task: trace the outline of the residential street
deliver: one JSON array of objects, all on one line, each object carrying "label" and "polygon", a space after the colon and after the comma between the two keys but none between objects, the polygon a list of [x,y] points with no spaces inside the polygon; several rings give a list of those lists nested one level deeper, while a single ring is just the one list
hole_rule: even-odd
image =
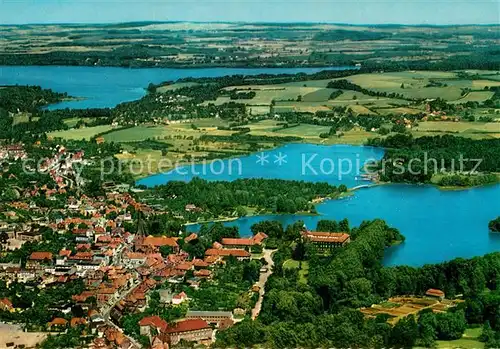
[{"label": "residential street", "polygon": [[277,250],[263,249],[263,257],[266,261],[268,270],[264,273],[261,273],[257,284],[260,288],[259,293],[259,298],[255,306],[252,310],[252,319],[255,319],[259,314],[261,310],[262,306],[263,299],[265,292],[265,285],[269,277],[272,273],[272,269],[274,265],[272,258],[272,254]]}]

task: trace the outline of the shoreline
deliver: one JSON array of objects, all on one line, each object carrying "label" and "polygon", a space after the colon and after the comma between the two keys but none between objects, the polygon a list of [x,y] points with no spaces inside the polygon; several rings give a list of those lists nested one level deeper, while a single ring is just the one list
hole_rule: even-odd
[{"label": "shoreline", "polygon": [[147,69],[176,69],[183,70],[206,69],[283,69],[302,69],[307,68],[314,69],[337,70],[360,70],[360,67],[352,66],[326,66],[323,64],[314,65],[314,64],[301,65],[297,64],[281,64],[259,65],[237,64],[232,65],[206,64],[197,64],[193,66],[192,64],[178,64],[156,65],[132,66],[110,65],[93,65],[71,64],[0,64],[0,67],[71,67],[94,68],[114,68],[134,70]]}]

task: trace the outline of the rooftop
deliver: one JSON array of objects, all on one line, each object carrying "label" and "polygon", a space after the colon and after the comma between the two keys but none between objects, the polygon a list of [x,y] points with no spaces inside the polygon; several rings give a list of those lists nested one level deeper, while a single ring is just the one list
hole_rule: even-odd
[{"label": "rooftop", "polygon": [[339,243],[343,243],[349,239],[350,235],[346,233],[341,233],[319,232],[307,231],[302,233],[302,236],[313,242],[324,242]]},{"label": "rooftop", "polygon": [[170,333],[175,333],[192,331],[206,329],[210,329],[210,327],[208,323],[204,320],[200,319],[186,319],[188,320],[184,320],[177,322],[167,329],[165,332]]},{"label": "rooftop", "polygon": [[250,257],[251,255],[250,253],[244,250],[240,249],[208,249],[205,253],[206,256],[224,256],[245,257]]}]

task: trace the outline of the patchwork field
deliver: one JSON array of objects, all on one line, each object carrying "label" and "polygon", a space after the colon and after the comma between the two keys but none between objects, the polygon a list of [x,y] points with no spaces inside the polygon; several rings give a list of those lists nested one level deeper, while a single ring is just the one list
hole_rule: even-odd
[{"label": "patchwork field", "polygon": [[407,71],[402,72],[356,74],[335,80],[345,79],[365,89],[375,92],[381,92],[394,95],[390,97],[378,97],[351,90],[342,90],[342,94],[336,97],[331,95],[338,90],[326,87],[331,80],[319,80],[303,81],[271,85],[247,85],[226,87],[225,91],[252,91],[256,93],[255,97],[251,99],[232,100],[227,96],[218,97],[215,101],[204,101],[204,105],[211,103],[218,105],[230,102],[243,103],[249,108],[251,115],[264,115],[270,112],[271,104],[274,103],[273,109],[274,113],[299,112],[315,113],[319,111],[328,111],[338,107],[349,107],[357,114],[367,115],[374,114],[414,114],[421,113],[425,108],[425,104],[414,105],[412,99],[431,100],[438,97],[454,104],[470,102],[483,102],[493,97],[493,92],[484,89],[500,85],[500,81],[489,79],[489,77],[497,77],[496,72],[488,72],[495,75],[480,76],[476,75],[468,77],[461,72],[419,71]]},{"label": "patchwork field", "polygon": [[[484,90],[485,87],[498,86],[500,81],[488,80],[483,78],[476,80],[459,78],[457,73],[453,72],[413,71],[402,72],[380,73],[354,75],[346,78],[349,81],[367,89],[379,92],[394,93],[401,94],[407,98],[430,99],[439,97],[449,101],[466,102],[470,99],[462,99],[462,89],[467,88],[473,90]],[[483,101],[491,97],[488,91],[474,91],[470,93],[472,101]]]},{"label": "patchwork field", "polygon": [[102,126],[87,127],[76,129],[72,129],[47,133],[48,137],[57,138],[77,140],[86,139],[84,140],[89,140],[93,137],[101,133],[109,131],[114,128],[110,125],[100,125]]},{"label": "patchwork field", "polygon": [[367,317],[374,317],[380,314],[386,314],[390,316],[388,323],[395,324],[402,318],[412,314],[415,315],[424,309],[430,309],[436,312],[445,312],[449,309],[464,301],[456,300],[440,300],[433,298],[412,297],[408,296],[409,297],[392,297],[386,302],[379,304],[374,304],[370,307],[366,308],[361,308],[360,311]]}]

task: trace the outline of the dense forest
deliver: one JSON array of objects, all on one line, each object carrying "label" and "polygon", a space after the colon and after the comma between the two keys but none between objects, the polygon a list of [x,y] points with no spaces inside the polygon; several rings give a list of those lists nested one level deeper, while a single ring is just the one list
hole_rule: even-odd
[{"label": "dense forest", "polygon": [[[230,182],[216,181],[216,182],[195,178],[188,183],[175,181],[147,190],[144,195],[150,203],[166,207],[173,212],[178,213],[190,218],[201,217],[214,218],[212,217],[234,215],[243,216],[247,214],[245,207],[252,207],[264,211],[280,213],[293,213],[301,211],[315,212],[314,206],[310,202],[313,198],[334,196],[346,190],[345,186],[336,187],[325,183],[310,183],[302,181],[290,181],[274,179],[270,180],[260,179],[240,179]],[[186,212],[185,205],[195,205],[197,209],[189,210],[192,212]],[[151,195],[154,199],[148,199]]]},{"label": "dense forest", "polygon": [[0,87],[0,108],[10,113],[25,112],[32,112],[37,110],[41,107],[51,104],[59,102],[68,97],[67,93],[59,93],[55,92],[50,89],[43,89],[39,86],[20,86],[16,85],[14,86]]},{"label": "dense forest", "polygon": [[[302,347],[333,347],[410,348],[415,346],[433,347],[436,340],[451,340],[461,338],[468,325],[483,326],[481,340],[490,348],[498,347],[500,336],[500,295],[498,291],[500,271],[500,254],[496,253],[468,260],[460,259],[435,265],[428,265],[418,268],[404,266],[398,267],[384,267],[381,263],[385,248],[404,239],[397,230],[390,228],[381,220],[363,222],[359,227],[351,229],[352,242],[346,247],[326,257],[306,246],[307,253],[303,257],[309,264],[309,275],[306,283],[300,281],[297,270],[283,269],[283,262],[295,254],[293,244],[283,243],[274,255],[275,271],[266,285],[266,293],[261,314],[256,321],[246,320],[227,330],[218,333],[216,347],[223,347],[240,345],[247,346],[258,344],[279,348]],[[449,299],[462,294],[465,302],[443,313],[435,313],[425,308],[417,316],[411,315],[392,325],[387,322],[388,316],[380,315],[374,318],[365,318],[358,308],[380,302],[394,295],[423,295],[429,287],[443,289]],[[281,231],[300,230],[300,223]],[[324,226],[339,226],[339,222],[322,222]],[[298,235],[284,234],[282,238],[284,242]],[[295,250],[299,249],[300,243],[296,243]]]},{"label": "dense forest", "polygon": [[42,109],[47,105],[60,102],[68,97],[67,93],[59,93],[55,92],[50,89],[44,89],[39,86],[20,86],[19,85],[0,87],[0,139],[8,139],[15,142],[20,141],[25,141],[28,143],[41,138],[45,138],[45,133],[51,131],[68,129],[68,125],[63,121],[72,118],[78,118],[82,120],[75,126],[94,126],[112,123],[112,109],[106,108],[101,109],[97,108],[93,109],[72,109],[50,110]]},{"label": "dense forest", "polygon": [[[500,139],[490,139],[478,140],[448,135],[415,138],[408,134],[397,134],[384,139],[380,138],[369,139],[367,144],[386,148],[386,152],[382,161],[381,176],[382,181],[401,182],[429,182],[434,174],[449,173],[462,176],[469,172],[480,173],[500,172]],[[456,178],[446,179],[444,185],[460,185],[460,180]],[[489,176],[481,179],[487,181],[495,181],[497,176]],[[479,184],[483,184],[479,178]]]}]

